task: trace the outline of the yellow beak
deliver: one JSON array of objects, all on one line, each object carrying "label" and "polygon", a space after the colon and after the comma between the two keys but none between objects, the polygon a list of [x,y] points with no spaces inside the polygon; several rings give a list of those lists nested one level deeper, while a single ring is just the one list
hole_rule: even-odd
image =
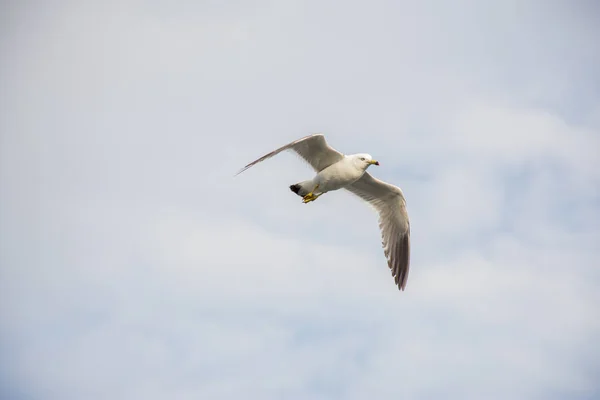
[{"label": "yellow beak", "polygon": [[374,165],[380,166],[378,165],[380,165],[378,161],[374,160],[370,160],[372,161],[369,161],[369,164]]}]

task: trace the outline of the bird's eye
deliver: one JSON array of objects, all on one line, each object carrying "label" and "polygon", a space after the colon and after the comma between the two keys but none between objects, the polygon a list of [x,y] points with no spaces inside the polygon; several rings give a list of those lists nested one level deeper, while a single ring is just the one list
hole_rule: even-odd
[{"label": "bird's eye", "polygon": [[360,159],[364,161],[366,159],[363,157]]}]

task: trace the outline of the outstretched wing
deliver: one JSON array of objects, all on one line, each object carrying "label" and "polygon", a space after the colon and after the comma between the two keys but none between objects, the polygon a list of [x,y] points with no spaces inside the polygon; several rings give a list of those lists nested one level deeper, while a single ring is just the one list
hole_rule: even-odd
[{"label": "outstretched wing", "polygon": [[285,150],[292,150],[296,152],[318,172],[342,159],[344,155],[329,146],[322,134],[312,134],[285,145],[273,151],[250,163],[240,170],[236,175],[241,173],[256,164],[274,156]]},{"label": "outstretched wing", "polygon": [[406,207],[406,201],[400,188],[372,177],[370,174],[366,173],[358,180],[345,188],[369,203],[379,213],[379,225],[382,235],[384,252],[396,284],[401,290],[405,289],[409,271],[410,261],[410,225]]}]

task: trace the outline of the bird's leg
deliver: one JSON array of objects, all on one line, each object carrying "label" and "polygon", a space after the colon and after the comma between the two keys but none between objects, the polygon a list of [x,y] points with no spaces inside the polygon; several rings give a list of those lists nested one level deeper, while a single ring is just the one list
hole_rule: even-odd
[{"label": "bird's leg", "polygon": [[315,200],[322,195],[322,193],[317,195],[311,194],[307,195],[303,197],[303,203],[307,203]]},{"label": "bird's leg", "polygon": [[322,195],[322,193],[317,195],[314,194],[314,192],[318,189],[319,185],[317,184],[313,190],[309,193],[303,197],[303,203],[307,203],[315,200]]}]

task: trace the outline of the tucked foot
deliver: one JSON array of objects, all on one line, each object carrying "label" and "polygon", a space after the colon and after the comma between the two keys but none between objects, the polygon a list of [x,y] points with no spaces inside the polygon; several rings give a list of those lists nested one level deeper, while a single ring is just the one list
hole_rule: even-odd
[{"label": "tucked foot", "polygon": [[316,200],[322,193],[318,195],[314,195],[314,191],[316,191],[319,187],[319,185],[317,184],[312,191],[303,197],[303,203],[307,203]]},{"label": "tucked foot", "polygon": [[312,193],[309,193],[303,197],[303,203],[307,203],[315,200],[323,194],[315,195],[311,192]]}]

